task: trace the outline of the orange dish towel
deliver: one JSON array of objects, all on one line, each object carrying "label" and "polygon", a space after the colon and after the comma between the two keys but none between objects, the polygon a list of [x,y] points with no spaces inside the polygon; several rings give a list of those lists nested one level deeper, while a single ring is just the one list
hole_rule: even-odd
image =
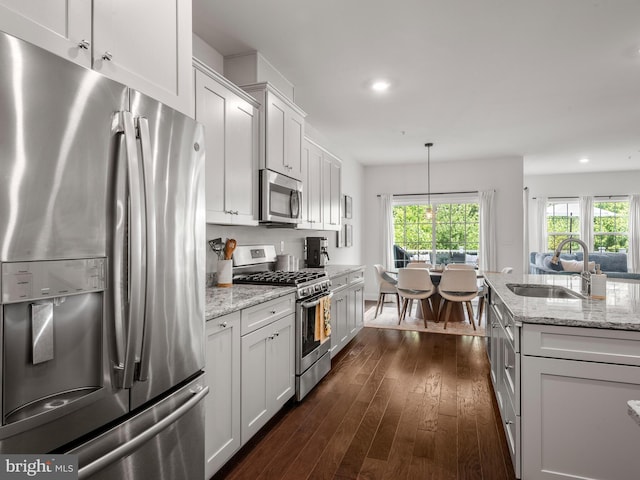
[{"label": "orange dish towel", "polygon": [[330,316],[330,310],[331,306],[330,299],[328,296],[320,299],[319,303],[316,308],[314,339],[323,343],[328,339],[331,333]]}]

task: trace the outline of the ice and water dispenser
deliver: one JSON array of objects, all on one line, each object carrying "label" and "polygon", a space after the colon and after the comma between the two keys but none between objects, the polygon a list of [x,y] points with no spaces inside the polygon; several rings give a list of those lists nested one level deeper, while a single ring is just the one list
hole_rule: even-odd
[{"label": "ice and water dispenser", "polygon": [[12,424],[72,403],[102,388],[103,383],[103,312],[106,260],[102,258],[2,263],[1,267],[2,279],[1,289],[2,351],[2,425]]}]

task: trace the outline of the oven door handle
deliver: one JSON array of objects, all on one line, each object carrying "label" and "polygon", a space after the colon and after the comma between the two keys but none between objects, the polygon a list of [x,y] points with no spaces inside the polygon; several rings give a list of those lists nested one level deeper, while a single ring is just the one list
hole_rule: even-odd
[{"label": "oven door handle", "polygon": [[313,301],[308,302],[304,302],[301,304],[302,308],[307,309],[314,307],[318,305],[322,299],[326,298],[330,298],[329,299],[333,297],[333,292],[332,292],[327,295],[324,295],[320,297]]}]

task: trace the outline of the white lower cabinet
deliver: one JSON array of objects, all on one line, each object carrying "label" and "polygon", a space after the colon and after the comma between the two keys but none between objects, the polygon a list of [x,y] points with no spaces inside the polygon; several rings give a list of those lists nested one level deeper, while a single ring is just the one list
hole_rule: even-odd
[{"label": "white lower cabinet", "polygon": [[522,383],[522,445],[523,449],[522,478],[526,480],[554,480],[579,479],[626,480],[640,478],[640,428],[627,412],[627,401],[640,398],[640,333],[632,332],[524,324],[523,329]]},{"label": "white lower cabinet", "polygon": [[346,344],[348,340],[348,329],[347,325],[348,317],[348,302],[347,304],[348,293],[346,289],[334,291],[334,295],[331,301],[331,357],[334,357]]},{"label": "white lower cabinet", "polygon": [[240,311],[211,320],[206,325],[206,382],[209,387],[209,393],[205,399],[205,466],[206,478],[209,478],[240,448]]},{"label": "white lower cabinet", "polygon": [[243,445],[295,394],[294,331],[294,315],[290,314],[243,336],[241,340],[241,435]]},{"label": "white lower cabinet", "polygon": [[333,297],[331,303],[331,346],[330,350],[332,359],[338,353],[354,338],[357,333],[364,325],[364,270],[358,270],[347,275],[343,275],[332,279],[332,285]]},{"label": "white lower cabinet", "polygon": [[206,382],[210,389],[205,401],[205,466],[206,478],[210,478],[295,394],[294,317],[295,295],[287,295],[206,322]]}]

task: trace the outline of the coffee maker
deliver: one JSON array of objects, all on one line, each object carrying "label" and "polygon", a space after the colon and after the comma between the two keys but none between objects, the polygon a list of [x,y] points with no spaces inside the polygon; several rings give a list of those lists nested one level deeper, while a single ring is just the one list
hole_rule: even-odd
[{"label": "coffee maker", "polygon": [[306,237],[307,247],[307,255],[306,259],[307,267],[324,267],[330,259],[328,253],[328,241],[326,237]]}]

